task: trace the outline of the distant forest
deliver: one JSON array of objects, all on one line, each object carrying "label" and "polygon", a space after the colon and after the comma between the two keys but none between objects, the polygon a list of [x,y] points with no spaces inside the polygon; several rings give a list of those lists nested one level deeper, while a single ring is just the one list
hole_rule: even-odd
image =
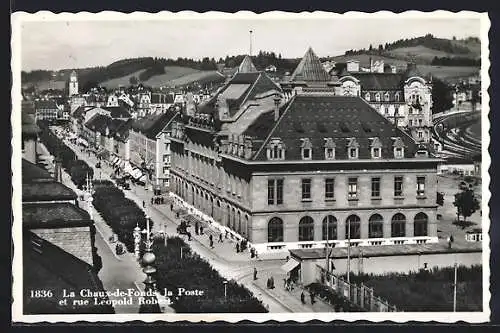
[{"label": "distant forest", "polygon": [[[401,39],[391,43],[380,44],[377,46],[370,45],[368,49],[349,50],[344,53],[349,56],[364,54],[383,55],[390,56],[390,51],[400,48],[423,46],[435,50],[458,55],[467,55],[472,52],[470,48],[465,45],[470,44],[479,44],[480,42],[479,38],[473,37],[458,41],[454,38],[453,40],[436,38],[431,34],[424,35],[426,36],[407,39]],[[479,60],[473,60],[469,58],[459,56],[454,58],[442,57],[435,57],[431,65],[460,66],[476,66],[479,64]]]}]

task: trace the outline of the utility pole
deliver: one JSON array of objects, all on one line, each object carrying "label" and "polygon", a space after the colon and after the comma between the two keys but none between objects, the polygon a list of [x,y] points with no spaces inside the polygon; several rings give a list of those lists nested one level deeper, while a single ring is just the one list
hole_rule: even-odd
[{"label": "utility pole", "polygon": [[249,31],[250,35],[250,41],[249,54],[250,58],[252,55],[252,35],[253,31],[251,30]]},{"label": "utility pole", "polygon": [[456,307],[457,289],[457,264],[455,261],[454,268],[454,286],[453,303],[453,312],[456,312]]}]

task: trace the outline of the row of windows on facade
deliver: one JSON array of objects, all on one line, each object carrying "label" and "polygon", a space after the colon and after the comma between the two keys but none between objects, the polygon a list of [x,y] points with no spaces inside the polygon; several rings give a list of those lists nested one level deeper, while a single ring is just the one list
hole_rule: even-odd
[{"label": "row of windows on facade", "polygon": [[[419,212],[414,219],[414,230],[413,235],[408,235],[406,229],[407,220],[404,214],[396,213],[391,220],[391,237],[422,237],[428,235],[428,217],[425,213]],[[300,219],[298,228],[299,234],[298,241],[314,241],[314,219],[309,216],[305,216]],[[322,240],[338,240],[338,235],[337,231],[338,225],[336,217],[332,215],[327,215],[322,222]],[[283,220],[278,217],[273,217],[268,224],[268,242],[283,242],[284,226]],[[345,226],[345,239],[361,239],[361,219],[356,215],[351,215],[346,219]],[[383,230],[384,220],[380,214],[373,214],[368,221],[368,238],[384,238]]]},{"label": "row of windows on facade", "polygon": [[[268,179],[268,205],[278,205],[283,204],[283,195],[284,179]],[[324,178],[324,198],[326,201],[335,199],[335,178]],[[311,188],[312,188],[312,178],[303,178],[301,181],[301,198],[305,201],[312,200]],[[358,199],[358,177],[348,177],[348,186],[347,199]],[[371,177],[371,197],[375,199],[381,199],[381,177]],[[404,176],[394,176],[394,197],[403,197],[404,180]],[[421,197],[425,196],[425,185],[426,181],[425,176],[417,176],[416,181],[417,181],[416,192],[417,197]]]},{"label": "row of windows on facade", "polygon": [[[267,151],[267,158],[270,160],[285,160],[285,145],[279,141],[271,142]],[[302,139],[303,141],[301,149],[301,156],[303,160],[311,160],[313,151],[312,149],[312,145],[309,139]],[[355,140],[351,140],[348,145],[348,159],[355,159],[359,158],[359,146]],[[327,160],[334,160],[336,155],[336,149],[333,143],[329,146],[325,144],[324,151],[324,158]],[[381,144],[372,144],[371,151],[371,158],[378,159],[382,157],[382,148]],[[395,144],[393,151],[394,158],[401,159],[399,158],[404,158],[404,147]]]},{"label": "row of windows on facade", "polygon": [[[409,101],[413,104],[417,103],[421,103],[423,101],[422,97],[418,94],[411,94],[409,97]],[[382,101],[382,93],[378,92],[376,92],[374,98],[375,96],[374,101],[378,102]],[[398,102],[402,102],[404,100],[402,100],[399,92],[394,93],[394,101]],[[371,96],[370,92],[365,92],[364,97],[366,101],[370,101],[371,100]],[[384,101],[388,102],[392,99],[390,99],[390,94],[391,93],[387,92],[384,95]]]}]

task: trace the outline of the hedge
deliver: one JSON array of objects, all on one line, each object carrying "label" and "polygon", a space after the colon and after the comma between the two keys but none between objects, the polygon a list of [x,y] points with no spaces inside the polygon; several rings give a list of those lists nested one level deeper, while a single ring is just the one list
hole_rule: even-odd
[{"label": "hedge", "polygon": [[[137,224],[142,229],[146,228],[146,222],[145,215],[142,209],[138,207],[135,202],[125,197],[123,192],[112,183],[108,181],[94,181],[94,187],[93,204],[96,209],[101,215],[104,220],[111,228],[121,242],[125,244],[126,247],[129,252],[134,252],[134,243],[133,232]],[[150,220],[150,228],[153,229],[153,222]]]},{"label": "hedge", "polygon": [[318,283],[313,283],[306,286],[306,289],[314,293],[318,297],[331,304],[335,308],[336,312],[360,312],[365,311],[357,306],[349,302],[346,298],[339,294],[331,288],[325,285]]},{"label": "hedge", "polygon": [[[232,280],[227,282],[227,299],[224,295],[224,279],[208,262],[192,252],[189,246],[179,237],[169,237],[165,248],[163,239],[158,239],[152,247],[157,259],[155,265],[157,269],[156,279],[159,290],[163,293],[165,289],[175,294],[171,297],[173,307],[177,313],[262,313],[268,312],[264,305],[243,286]],[[178,287],[187,290],[199,290],[205,293],[201,296],[178,296]],[[183,259],[181,257],[180,247],[183,247]]]},{"label": "hedge", "polygon": [[[373,288],[376,295],[385,299],[398,308],[404,311],[453,311],[453,297],[454,267],[440,269],[434,268],[430,271],[413,272],[408,274],[393,273],[382,275],[355,275],[351,274],[350,281],[358,284],[362,282],[366,285]],[[457,311],[482,311],[482,265],[476,265],[471,267],[458,266],[457,271]]]}]

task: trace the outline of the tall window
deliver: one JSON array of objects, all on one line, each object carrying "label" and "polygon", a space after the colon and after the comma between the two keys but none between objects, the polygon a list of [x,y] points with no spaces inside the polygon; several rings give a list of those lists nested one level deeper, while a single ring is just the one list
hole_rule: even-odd
[{"label": "tall window", "polygon": [[322,232],[323,240],[336,240],[337,238],[337,219],[333,216],[332,215],[328,215],[323,219],[322,226]]},{"label": "tall window", "polygon": [[268,205],[273,205],[275,201],[275,180],[273,179],[269,179],[268,182]]},{"label": "tall window", "polygon": [[397,158],[401,158],[405,157],[403,155],[403,148],[401,147],[396,147],[394,150],[394,157]]},{"label": "tall window", "polygon": [[314,240],[314,221],[311,217],[307,216],[305,216],[300,220],[299,225],[299,241],[310,241]]},{"label": "tall window", "polygon": [[401,176],[395,176],[394,179],[394,195],[395,197],[399,197],[403,196],[403,177]]},{"label": "tall window", "polygon": [[345,238],[348,239],[357,239],[361,238],[360,233],[360,218],[356,215],[351,215],[347,218],[346,223],[346,231]]},{"label": "tall window", "polygon": [[303,200],[307,200],[311,199],[311,179],[309,178],[305,178],[307,179],[302,179],[302,198]]},{"label": "tall window", "polygon": [[325,181],[325,198],[326,200],[330,199],[334,199],[334,178],[326,178]]},{"label": "tall window", "polygon": [[385,101],[389,101],[390,100],[390,96],[388,92],[386,92],[384,96]]},{"label": "tall window", "polygon": [[335,152],[334,148],[325,148],[325,159],[334,159],[335,157]]},{"label": "tall window", "polygon": [[313,159],[312,158],[312,144],[309,138],[302,138],[301,141],[302,141],[301,145],[302,159],[307,160]]},{"label": "tall window", "polygon": [[283,179],[269,179],[268,182],[268,203],[269,205],[278,204],[278,205],[283,203]]},{"label": "tall window", "polygon": [[383,218],[380,214],[375,214],[370,217],[369,222],[369,238],[382,238],[383,236]]},{"label": "tall window", "polygon": [[415,216],[414,221],[414,236],[427,236],[428,234],[428,218],[426,214],[424,213],[419,213]]},{"label": "tall window", "polygon": [[354,159],[358,157],[358,148],[349,148],[349,158]]},{"label": "tall window", "polygon": [[283,240],[283,222],[280,218],[276,217],[274,217],[269,221],[268,226],[268,242],[282,242]]},{"label": "tall window", "polygon": [[381,156],[381,148],[377,147],[373,147],[372,150],[372,158],[380,158]]},{"label": "tall window", "polygon": [[349,199],[353,199],[357,198],[358,194],[357,193],[357,189],[358,181],[357,177],[349,177],[348,180],[348,197]]},{"label": "tall window", "polygon": [[303,154],[303,159],[307,159],[305,160],[311,159],[311,149],[309,148],[303,148],[302,152]]},{"label": "tall window", "polygon": [[391,223],[391,237],[405,237],[405,232],[406,219],[404,215],[400,213],[398,213],[393,216]]},{"label": "tall window", "polygon": [[365,94],[365,99],[366,101],[370,101],[370,93],[368,92],[366,93]]},{"label": "tall window", "polygon": [[417,176],[417,196],[424,196],[425,194],[425,177],[423,176]]},{"label": "tall window", "polygon": [[375,99],[378,103],[381,99],[380,93],[376,93],[375,95]]},{"label": "tall window", "polygon": [[377,198],[381,197],[380,196],[380,177],[375,177],[371,179],[371,196]]}]

